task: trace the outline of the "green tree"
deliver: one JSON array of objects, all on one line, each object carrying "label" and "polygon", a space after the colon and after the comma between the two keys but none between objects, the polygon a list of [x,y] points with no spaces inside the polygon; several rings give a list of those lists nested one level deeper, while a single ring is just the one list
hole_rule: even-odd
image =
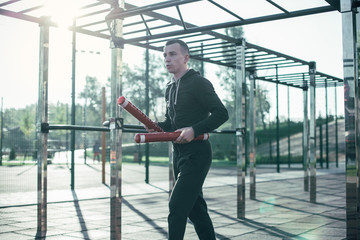
[{"label": "green tree", "polygon": [[[164,102],[164,93],[166,86],[166,84],[169,80],[168,75],[163,65],[163,59],[158,55],[153,54],[149,54],[149,98],[150,118],[157,121],[163,116],[163,108],[160,108],[159,103]],[[130,67],[126,64],[124,64],[123,69],[123,95],[126,97],[141,110],[145,112],[145,63],[141,66],[136,66]],[[130,121],[136,122],[133,118],[126,118]]]},{"label": "green tree", "polygon": [[[83,91],[79,94],[79,98],[83,100],[84,102],[84,108],[86,107],[87,108],[82,111],[86,111],[86,125],[90,125],[97,126],[101,125],[102,101],[101,99],[102,93],[101,85],[97,79],[93,77],[87,76],[86,79],[86,84]],[[84,113],[82,118],[84,123],[84,118],[85,116]]]},{"label": "green tree", "polygon": [[[216,72],[217,77],[220,79],[220,84],[223,90],[227,94],[224,94],[225,98],[223,100],[229,112],[229,119],[228,124],[231,129],[235,129],[235,82],[236,76],[235,69],[231,68],[221,67],[220,71]],[[264,128],[266,127],[265,120],[269,112],[270,108],[270,104],[268,100],[267,95],[268,91],[257,85],[256,90],[256,118],[257,120],[256,124],[259,125],[261,124]],[[244,33],[242,27],[233,27],[225,29],[225,34],[234,38],[239,39],[243,37]],[[247,86],[246,89],[243,89],[244,93],[249,97],[249,89]],[[226,46],[223,50],[227,50]],[[248,76],[248,72],[246,75]]]}]

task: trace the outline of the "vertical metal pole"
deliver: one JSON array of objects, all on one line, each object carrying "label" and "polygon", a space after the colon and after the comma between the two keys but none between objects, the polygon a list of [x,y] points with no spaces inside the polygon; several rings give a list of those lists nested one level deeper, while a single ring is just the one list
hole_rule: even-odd
[{"label": "vertical metal pole", "polygon": [[175,184],[175,181],[173,171],[173,147],[171,142],[169,142],[168,145],[169,161],[169,197],[171,196],[172,190]]},{"label": "vertical metal pole", "polygon": [[[69,131],[66,131],[66,159],[67,159],[69,147]],[[66,123],[68,126],[69,122],[69,104],[66,104]],[[68,165],[68,162],[67,163]]]},{"label": "vertical metal pole", "polygon": [[320,122],[319,127],[319,140],[320,156],[320,167],[323,168],[323,136],[322,132],[323,133],[322,125]]},{"label": "vertical metal pole", "polygon": [[1,99],[1,125],[0,132],[1,130],[0,141],[0,166],[2,166],[2,162],[3,156],[2,152],[3,146],[3,138],[4,140],[3,130],[4,126],[3,121],[3,96]]},{"label": "vertical metal pole", "polygon": [[[149,115],[149,91],[149,49],[147,48],[145,52],[145,67],[146,65],[145,74],[145,112],[148,117]],[[150,152],[149,143],[146,143],[145,148],[145,158],[146,156],[145,163],[145,182],[148,183],[149,183],[149,162],[150,164],[149,155]]]},{"label": "vertical metal pole", "polygon": [[358,66],[357,51],[356,47],[357,41],[356,10],[352,8],[353,0],[341,0],[342,25],[343,43],[343,57],[344,79],[344,92],[345,126],[345,141],[346,173],[346,219],[347,239],[360,239],[360,224],[359,209],[360,205],[359,188],[359,166],[360,162],[359,157],[359,115],[358,74]]},{"label": "vertical metal pole", "polygon": [[[84,119],[84,126],[88,125],[87,124],[87,90],[88,92],[87,86],[87,82],[88,82],[86,79],[86,83],[85,90],[86,88],[85,102],[83,111],[84,117],[83,115]],[[84,147],[84,164],[88,163],[87,162],[87,155],[86,157],[87,153],[86,149],[87,147],[87,133],[85,130],[83,133],[83,139],[84,143],[83,141]]]},{"label": "vertical metal pole", "polygon": [[[104,132],[102,132],[102,142],[101,140],[102,152],[101,156],[102,162],[102,183],[105,184],[105,173],[106,155],[106,133]],[[106,120],[106,115],[105,117],[106,112],[106,108],[105,91],[105,87],[102,87],[102,122],[105,122]]]},{"label": "vertical metal pole", "polygon": [[[201,61],[201,76],[204,76],[205,72],[204,67],[204,61]],[[201,56],[203,56],[203,43],[201,43]]]},{"label": "vertical metal pole", "polygon": [[246,73],[246,68],[245,71],[245,76],[242,89],[243,93],[242,91],[244,101],[243,102],[244,109],[243,110],[244,128],[245,132],[244,147],[245,167],[245,176],[247,176],[247,173],[249,161],[249,134],[248,136],[249,130],[249,118],[248,114],[249,110],[249,101],[247,92]]},{"label": "vertical metal pole", "polygon": [[316,85],[315,81],[316,67],[316,63],[311,61],[309,65],[310,85],[310,139],[309,141],[310,153],[310,202],[316,203]]},{"label": "vertical metal pole", "polygon": [[328,115],[328,90],[327,79],[325,79],[325,94],[326,112],[326,123],[325,128],[326,126],[326,146],[325,144],[326,150],[326,167],[328,170],[329,166],[329,131],[328,124],[329,120]]},{"label": "vertical metal pole", "polygon": [[48,133],[41,131],[41,124],[48,124],[48,83],[49,49],[49,27],[50,17],[42,17],[40,25],[39,69],[38,107],[37,112],[37,137],[38,135],[37,144],[38,144],[37,167],[38,176],[37,183],[38,196],[37,213],[37,232],[36,236],[41,238],[46,236],[47,226],[47,149]]},{"label": "vertical metal pole", "polygon": [[336,140],[335,147],[336,151],[335,154],[336,164],[336,168],[340,167],[339,166],[338,155],[338,121],[337,104],[337,87],[335,82],[335,88],[334,86],[335,92],[335,142]]},{"label": "vertical metal pole", "polygon": [[[75,78],[76,58],[76,32],[73,30],[72,39],[72,91],[71,96],[72,100],[71,113],[71,125],[75,125],[76,114],[75,95],[76,94],[75,87],[76,86],[75,82]],[[75,190],[75,163],[74,165],[75,159],[75,130],[71,130],[71,141],[70,145],[71,153],[71,190]],[[73,24],[73,29],[76,27],[76,22],[74,19]]]},{"label": "vertical metal pole", "polygon": [[[111,216],[110,221],[110,237],[112,240],[121,239],[121,214],[122,192],[121,185],[122,187],[122,129],[115,129],[115,122],[117,118],[121,118],[122,114],[121,108],[117,107],[117,99],[120,94],[121,96],[122,88],[122,49],[113,43],[112,47],[111,78],[111,116],[113,117],[110,122],[113,122],[113,124],[110,123],[110,172],[110,187],[111,191],[110,200],[110,212]],[[123,20],[119,19],[114,19],[112,22],[112,29],[116,37],[120,39],[123,34]],[[124,0],[121,0],[119,5],[115,5],[121,8],[124,8]]]},{"label": "vertical metal pole", "polygon": [[277,149],[276,147],[277,153],[277,173],[281,172],[280,171],[280,151],[279,134],[279,102],[278,81],[278,67],[276,64],[276,113],[277,111],[276,120],[276,135]]},{"label": "vertical metal pole", "polygon": [[236,82],[235,89],[236,87],[235,104],[236,140],[236,144],[237,148],[236,150],[237,154],[237,218],[245,218],[245,161],[244,150],[245,152],[244,143],[245,139],[244,122],[243,116],[245,100],[243,94],[243,84],[245,81],[245,55],[246,43],[244,39],[241,39],[239,43],[236,47]]},{"label": "vertical metal pole", "polygon": [[249,106],[249,152],[250,174],[250,199],[256,199],[256,157],[255,138],[256,118],[255,114],[256,98],[255,93],[256,95],[255,88],[255,72],[250,72],[250,85]]},{"label": "vertical metal pole", "polygon": [[287,108],[288,112],[288,168],[290,168],[291,155],[290,140],[290,102],[289,98],[290,100],[289,88],[291,87],[287,86],[287,102],[288,110]]},{"label": "vertical metal pole", "polygon": [[269,139],[269,157],[271,165],[273,162],[272,148],[273,148],[272,140],[273,136],[271,135],[271,131],[270,131],[272,127],[271,121],[270,119],[269,128],[269,136],[270,134]]},{"label": "vertical metal pole", "polygon": [[303,80],[304,84],[303,91],[303,112],[304,116],[303,123],[303,160],[304,180],[304,191],[309,191],[309,165],[308,167],[309,161],[309,147],[308,142],[309,140],[308,135],[309,137],[308,124],[308,86],[306,81],[305,80],[304,73],[303,75]]}]

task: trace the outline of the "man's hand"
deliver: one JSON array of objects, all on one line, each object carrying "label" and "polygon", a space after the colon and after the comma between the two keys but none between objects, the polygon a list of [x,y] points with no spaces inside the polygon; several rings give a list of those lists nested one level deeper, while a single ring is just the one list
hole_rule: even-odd
[{"label": "man's hand", "polygon": [[176,130],[176,132],[181,132],[180,136],[173,142],[180,144],[191,142],[194,138],[194,131],[192,127],[187,127],[185,128],[184,128]]}]

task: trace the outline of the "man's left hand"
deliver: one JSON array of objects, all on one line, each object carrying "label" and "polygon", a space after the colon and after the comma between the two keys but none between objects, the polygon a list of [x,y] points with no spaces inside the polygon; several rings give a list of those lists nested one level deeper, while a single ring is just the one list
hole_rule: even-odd
[{"label": "man's left hand", "polygon": [[182,144],[190,142],[194,139],[194,131],[192,127],[185,127],[187,128],[182,128],[175,131],[177,132],[181,131],[181,133],[179,137],[174,141],[175,143]]}]

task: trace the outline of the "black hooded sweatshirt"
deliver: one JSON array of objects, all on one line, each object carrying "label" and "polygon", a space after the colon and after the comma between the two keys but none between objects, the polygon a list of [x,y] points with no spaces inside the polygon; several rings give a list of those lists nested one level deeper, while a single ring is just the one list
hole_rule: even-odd
[{"label": "black hooded sweatshirt", "polygon": [[210,81],[202,77],[197,71],[190,69],[189,71],[176,81],[174,79],[168,83],[165,95],[167,106],[165,117],[165,121],[158,123],[160,127],[164,129],[164,131],[171,132],[184,127],[192,127],[194,130],[194,137],[211,131],[221,126],[224,122],[228,120],[228,112],[217,95]]}]

